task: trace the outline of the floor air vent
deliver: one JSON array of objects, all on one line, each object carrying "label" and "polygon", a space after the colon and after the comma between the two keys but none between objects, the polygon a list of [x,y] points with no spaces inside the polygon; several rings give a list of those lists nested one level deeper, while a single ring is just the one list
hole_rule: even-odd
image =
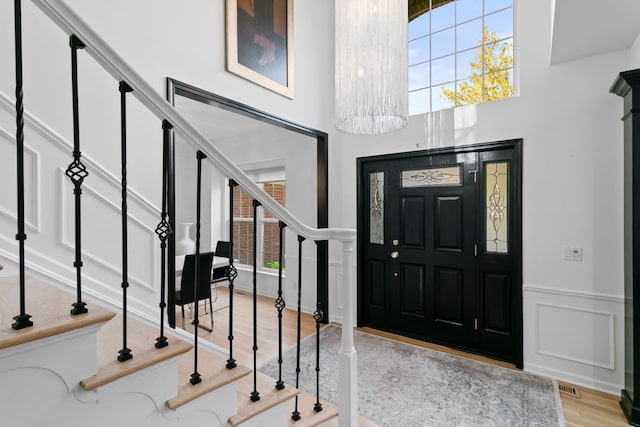
[{"label": "floor air vent", "polygon": [[575,386],[568,384],[564,383],[560,383],[558,384],[560,393],[566,395],[578,398],[580,398],[580,392]]}]

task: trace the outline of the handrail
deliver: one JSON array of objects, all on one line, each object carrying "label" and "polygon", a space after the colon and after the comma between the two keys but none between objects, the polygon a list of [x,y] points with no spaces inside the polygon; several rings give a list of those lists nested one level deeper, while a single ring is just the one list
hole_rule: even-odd
[{"label": "handrail", "polygon": [[[246,193],[259,202],[274,216],[302,238],[310,239],[315,241],[338,240],[342,242],[342,281],[343,289],[341,300],[343,309],[341,346],[338,355],[338,395],[339,423],[340,427],[351,427],[357,425],[357,353],[354,346],[353,335],[354,315],[353,311],[355,290],[352,279],[352,262],[356,232],[352,229],[331,228],[319,229],[307,226],[273,199],[181,115],[120,57],[62,0],[31,0],[38,7],[64,31],[69,35],[74,35],[84,43],[84,51],[94,58],[101,66],[119,82],[125,82],[132,90],[135,97],[164,123],[166,122],[204,157],[206,157],[235,184],[239,184]],[[235,363],[230,354],[227,367]]]},{"label": "handrail", "polygon": [[62,0],[31,0],[64,31],[69,35],[73,34],[85,44],[84,51],[90,55],[110,74],[118,81],[125,81],[133,90],[132,94],[155,115],[161,120],[166,120],[171,123],[175,132],[179,133],[194,148],[203,152],[209,160],[229,178],[235,180],[252,198],[260,201],[265,209],[269,211],[273,216],[286,224],[289,229],[309,239],[316,241],[327,240],[354,241],[356,237],[355,229],[333,228],[320,229],[307,226],[274,200],[198,130],[161,96],[138,74]]}]

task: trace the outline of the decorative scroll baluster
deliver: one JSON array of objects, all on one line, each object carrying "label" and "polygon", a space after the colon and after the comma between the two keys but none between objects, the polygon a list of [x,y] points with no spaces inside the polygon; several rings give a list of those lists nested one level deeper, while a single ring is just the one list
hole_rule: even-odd
[{"label": "decorative scroll baluster", "polygon": [[77,68],[77,50],[85,47],[84,43],[74,35],[70,36],[72,79],[73,126],[74,128],[74,149],[73,153],[74,161],[67,167],[66,174],[74,184],[75,212],[75,259],[74,266],[76,269],[76,283],[77,299],[71,311],[72,315],[82,314],[87,312],[86,304],[81,300],[81,269],[83,265],[81,258],[81,197],[82,191],[81,187],[84,180],[88,175],[86,168],[81,160],[79,129],[78,83]]},{"label": "decorative scroll baluster", "polygon": [[121,363],[134,357],[131,351],[127,346],[127,290],[129,286],[128,279],[128,222],[127,199],[127,153],[126,130],[126,93],[131,92],[132,88],[122,80],[119,84],[119,89],[121,96],[121,191],[122,205],[121,209],[122,221],[122,278],[123,314],[123,346],[119,353],[118,359]]},{"label": "decorative scroll baluster", "polygon": [[279,376],[276,382],[276,390],[282,390],[285,386],[282,377],[282,365],[283,361],[282,340],[282,313],[286,305],[286,304],[282,296],[283,262],[283,233],[286,226],[285,222],[279,221],[279,261],[278,284],[278,296],[275,302],[275,306],[278,312],[278,354]]},{"label": "decorative scroll baluster", "polygon": [[233,221],[234,213],[234,188],[238,185],[235,181],[230,179],[229,182],[230,193],[229,208],[229,220],[230,224],[229,235],[229,251],[228,255],[229,259],[229,264],[227,274],[229,285],[228,289],[229,293],[229,332],[228,336],[229,346],[229,359],[227,360],[226,367],[231,370],[237,366],[236,361],[233,357],[233,342],[234,338],[233,333],[233,323],[234,307],[233,302],[234,286],[234,282],[238,275],[233,263],[234,229],[234,225]]},{"label": "decorative scroll baluster", "polygon": [[320,402],[320,334],[320,323],[324,316],[323,312],[321,308],[320,295],[320,289],[317,285],[316,305],[316,309],[313,315],[316,322],[316,368],[315,366],[316,374],[316,402],[314,405],[314,412],[321,412],[323,409],[322,405]]},{"label": "decorative scroll baluster", "polygon": [[[305,237],[299,235],[298,238],[299,245],[298,246],[298,295],[297,318],[297,339],[296,362],[296,388],[300,387],[299,386],[300,362],[300,352],[301,330],[301,308],[302,286],[302,244],[305,239]],[[291,417],[295,422],[301,419],[300,413],[298,410],[298,395],[295,398],[295,408]]]},{"label": "decorative scroll baluster", "polygon": [[254,389],[251,393],[250,400],[253,402],[260,400],[260,395],[257,389],[257,353],[258,349],[257,340],[257,239],[257,210],[261,203],[257,200],[253,199],[253,204],[253,365]]},{"label": "decorative scroll baluster", "polygon": [[15,61],[16,83],[16,123],[17,127],[16,134],[17,160],[17,231],[16,238],[19,244],[19,274],[20,314],[12,318],[16,321],[11,325],[13,329],[17,330],[32,326],[31,316],[26,313],[25,277],[24,242],[27,237],[25,232],[24,205],[24,118],[23,95],[22,54],[21,5],[20,0],[15,0],[14,4],[15,32]]},{"label": "decorative scroll baluster", "polygon": [[193,323],[194,327],[194,371],[191,375],[190,384],[195,385],[202,381],[201,376],[197,369],[198,363],[198,337],[199,317],[198,288],[200,268],[199,265],[200,259],[200,238],[201,216],[201,186],[202,164],[202,160],[208,157],[202,152],[198,150],[197,155],[197,178],[196,211],[196,238],[195,261],[194,294],[194,319]]},{"label": "decorative scroll baluster", "polygon": [[162,126],[163,132],[163,155],[162,178],[162,205],[161,220],[155,230],[160,240],[161,254],[161,300],[159,304],[160,312],[160,336],[156,338],[155,348],[163,348],[169,345],[167,339],[164,335],[164,314],[166,306],[165,293],[166,285],[165,281],[167,273],[166,264],[166,243],[168,236],[173,232],[167,220],[167,192],[169,145],[171,137],[171,132],[172,126],[167,120],[163,120]]}]

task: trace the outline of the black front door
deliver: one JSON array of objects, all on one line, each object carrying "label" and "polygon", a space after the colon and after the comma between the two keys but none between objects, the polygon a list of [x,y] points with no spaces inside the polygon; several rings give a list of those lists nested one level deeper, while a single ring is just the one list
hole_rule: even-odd
[{"label": "black front door", "polygon": [[513,149],[487,152],[470,151],[394,157],[360,162],[360,249],[363,253],[359,255],[359,320],[362,325],[461,348],[506,360],[517,361],[519,303],[513,299],[521,294],[513,289],[520,286],[514,267],[514,246],[515,210],[511,209],[514,189],[509,176],[514,174]]}]

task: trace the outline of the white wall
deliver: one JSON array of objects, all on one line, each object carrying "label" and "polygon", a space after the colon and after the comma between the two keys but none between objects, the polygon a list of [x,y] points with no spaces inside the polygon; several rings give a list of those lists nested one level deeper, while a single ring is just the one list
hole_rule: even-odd
[{"label": "white wall", "polygon": [[[332,106],[333,42],[333,4],[326,2],[298,2],[294,9],[295,76],[296,92],[293,101],[225,71],[225,2],[197,0],[187,4],[173,1],[135,2],[120,0],[103,3],[69,0],[68,4],[140,74],[163,96],[169,76],[304,125],[322,130],[329,126]],[[69,38],[29,1],[23,1],[23,38],[24,42],[25,106],[29,119],[26,130],[27,193],[32,196],[26,202],[27,232],[27,265],[72,286],[74,282],[73,252],[68,243],[73,241],[70,183],[60,173],[71,161],[72,130]],[[80,129],[81,149],[90,174],[85,182],[83,238],[84,284],[86,290],[112,300],[118,300],[121,279],[119,207],[120,151],[119,97],[118,84],[87,55],[79,50]],[[130,232],[131,307],[150,316],[156,316],[159,287],[159,244],[152,231],[159,220],[162,123],[143,109],[133,97],[128,97],[128,168]],[[0,256],[16,260],[15,227],[15,171],[14,148],[15,121],[12,108],[15,84],[13,57],[13,2],[1,2],[0,7],[0,54],[4,60],[0,72],[0,177],[7,185],[0,194]],[[299,195],[291,197],[290,207],[302,206],[301,214],[312,209],[314,214],[302,220],[315,226],[315,183],[306,180],[315,168],[304,169],[301,163],[299,181],[290,185]],[[219,189],[212,189],[212,199],[203,203],[203,217],[215,214],[224,195]],[[220,229],[203,230],[203,247],[211,247]],[[316,156],[315,143],[300,146],[301,154]],[[177,221],[190,221],[188,210],[180,210]],[[195,181],[191,173],[179,184],[186,186]],[[305,272],[315,288],[314,269]],[[213,172],[204,185],[221,178]],[[186,193],[183,205],[194,204]],[[314,192],[299,190],[309,183]],[[290,264],[294,265],[298,255],[293,251]],[[315,262],[314,247],[309,252]]]},{"label": "white wall", "polygon": [[640,31],[638,35],[630,49],[630,69],[634,69],[640,67]]},{"label": "white wall", "polygon": [[[276,165],[284,167],[286,183],[285,205],[287,209],[305,223],[315,226],[317,222],[317,201],[315,197],[317,177],[316,170],[316,139],[274,127],[258,133],[246,134],[241,137],[218,142],[223,152],[243,169],[248,171],[268,165]],[[298,271],[298,248],[297,235],[285,229],[286,264],[284,297],[289,303],[289,307],[293,307],[297,297]],[[306,311],[313,311],[315,307],[316,283],[316,248],[312,242],[304,242],[303,247],[303,306]],[[259,285],[263,294],[275,296],[277,291],[277,280],[275,276],[267,273],[262,275]],[[237,283],[240,288],[250,289],[251,275],[241,271]],[[224,223],[220,225],[224,230],[228,225],[228,215],[223,217]]]},{"label": "white wall", "polygon": [[[383,137],[343,137],[338,147],[332,146],[330,164],[339,169],[330,185],[332,222],[349,227],[356,227],[356,158],[369,155],[523,138],[523,265],[524,303],[524,369],[568,380],[617,394],[623,385],[623,368],[622,159],[622,101],[607,90],[618,72],[629,68],[629,51],[615,52],[553,66],[549,66],[550,2],[519,1],[517,5],[517,79],[519,95],[511,99],[412,117],[406,129]],[[584,250],[582,263],[562,260],[563,246],[580,246]],[[338,253],[332,252],[332,279],[339,280]]]}]

